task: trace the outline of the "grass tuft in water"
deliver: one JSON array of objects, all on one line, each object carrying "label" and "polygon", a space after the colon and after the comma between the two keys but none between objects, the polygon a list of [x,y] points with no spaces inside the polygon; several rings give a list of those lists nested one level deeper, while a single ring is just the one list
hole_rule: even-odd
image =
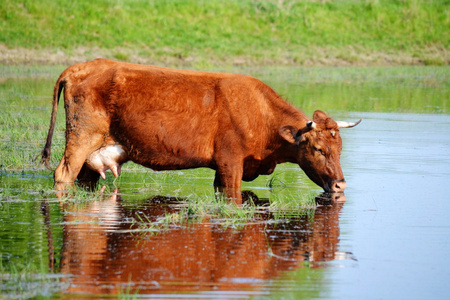
[{"label": "grass tuft in water", "polygon": [[[241,205],[237,205],[220,194],[216,194],[212,196],[206,195],[202,197],[196,196],[190,196],[184,201],[177,204],[178,208],[175,212],[168,213],[156,220],[153,220],[148,216],[144,214],[137,214],[134,218],[130,227],[136,232],[143,235],[149,234],[156,235],[170,228],[170,226],[189,226],[190,224],[207,223],[212,223],[217,224],[225,228],[231,227],[236,228],[253,220],[260,219],[264,215],[271,215],[276,221],[299,217],[305,215],[309,215],[314,216],[315,202],[314,200],[315,194],[311,193],[304,195],[296,195],[292,194],[287,196],[274,195],[273,199],[259,199],[251,197]],[[247,197],[250,192],[246,192]]]},{"label": "grass tuft in water", "polygon": [[117,295],[117,299],[122,300],[129,300],[138,299],[139,289],[133,289],[132,286],[134,285],[131,280],[131,278],[129,279],[130,283],[126,285],[126,287],[121,286],[118,291]]},{"label": "grass tuft in water", "polygon": [[278,177],[280,173],[275,173],[275,174],[271,176],[269,180],[267,181],[266,186],[267,187],[269,187],[271,189],[275,187],[285,187],[286,185],[283,181],[278,178]]},{"label": "grass tuft in water", "polygon": [[67,187],[67,189],[64,194],[60,199],[62,201],[79,203],[80,202],[86,202],[104,199],[114,194],[108,186],[97,184],[96,187],[91,190],[89,188],[81,187],[75,184]]}]

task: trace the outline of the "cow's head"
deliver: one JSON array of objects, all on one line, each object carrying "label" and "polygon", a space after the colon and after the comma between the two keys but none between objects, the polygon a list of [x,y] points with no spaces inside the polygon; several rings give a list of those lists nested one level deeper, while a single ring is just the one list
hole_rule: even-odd
[{"label": "cow's head", "polygon": [[346,186],[340,163],[340,157],[342,146],[342,141],[339,133],[339,129],[352,127],[357,125],[361,120],[355,123],[350,123],[339,121],[335,121],[329,117],[322,111],[315,111],[313,121],[309,121],[304,128],[298,129],[292,126],[284,126],[280,131],[281,136],[290,143],[293,148],[296,157],[295,160],[311,180],[321,187],[327,192],[343,192]]}]

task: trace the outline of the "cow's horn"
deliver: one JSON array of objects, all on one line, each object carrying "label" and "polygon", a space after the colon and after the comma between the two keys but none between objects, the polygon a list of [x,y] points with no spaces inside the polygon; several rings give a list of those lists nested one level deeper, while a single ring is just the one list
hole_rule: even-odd
[{"label": "cow's horn", "polygon": [[310,129],[315,129],[317,127],[316,123],[312,121],[308,121],[307,123],[307,127],[312,128]]},{"label": "cow's horn", "polygon": [[336,122],[339,128],[350,128],[355,126],[359,124],[362,120],[361,118],[359,121],[353,123],[353,122],[337,121]]}]

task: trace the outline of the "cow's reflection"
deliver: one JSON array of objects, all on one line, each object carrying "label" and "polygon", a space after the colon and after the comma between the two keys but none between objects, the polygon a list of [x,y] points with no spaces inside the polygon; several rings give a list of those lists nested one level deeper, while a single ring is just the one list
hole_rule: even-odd
[{"label": "cow's reflection", "polygon": [[339,213],[343,202],[332,201],[330,205],[319,205],[314,212],[310,211],[299,217],[279,222],[266,222],[273,217],[265,213],[245,225],[236,226],[225,226],[206,221],[183,225],[169,226],[158,232],[148,231],[136,234],[132,231],[139,228],[130,221],[144,215],[150,221],[154,221],[179,209],[178,205],[168,204],[178,199],[160,197],[150,198],[149,203],[138,206],[123,205],[119,195],[113,195],[107,200],[90,202],[86,205],[70,204],[66,206],[61,272],[72,275],[69,293],[109,294],[117,292],[121,285],[133,282],[133,289],[138,289],[140,293],[159,293],[169,291],[211,290],[230,290],[255,287],[262,280],[271,278],[283,271],[301,267],[306,260],[313,267],[320,266],[317,262],[333,260],[340,256],[337,251],[339,238]]}]

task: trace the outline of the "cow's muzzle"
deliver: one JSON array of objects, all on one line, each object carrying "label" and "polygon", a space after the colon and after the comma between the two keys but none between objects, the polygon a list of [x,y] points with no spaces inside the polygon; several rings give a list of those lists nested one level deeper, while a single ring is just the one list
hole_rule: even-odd
[{"label": "cow's muzzle", "polygon": [[[346,183],[344,179],[340,180],[336,180],[332,181],[330,185],[325,188],[326,193],[327,192],[338,193],[343,193],[346,187]],[[328,187],[328,191],[327,189]]]}]

